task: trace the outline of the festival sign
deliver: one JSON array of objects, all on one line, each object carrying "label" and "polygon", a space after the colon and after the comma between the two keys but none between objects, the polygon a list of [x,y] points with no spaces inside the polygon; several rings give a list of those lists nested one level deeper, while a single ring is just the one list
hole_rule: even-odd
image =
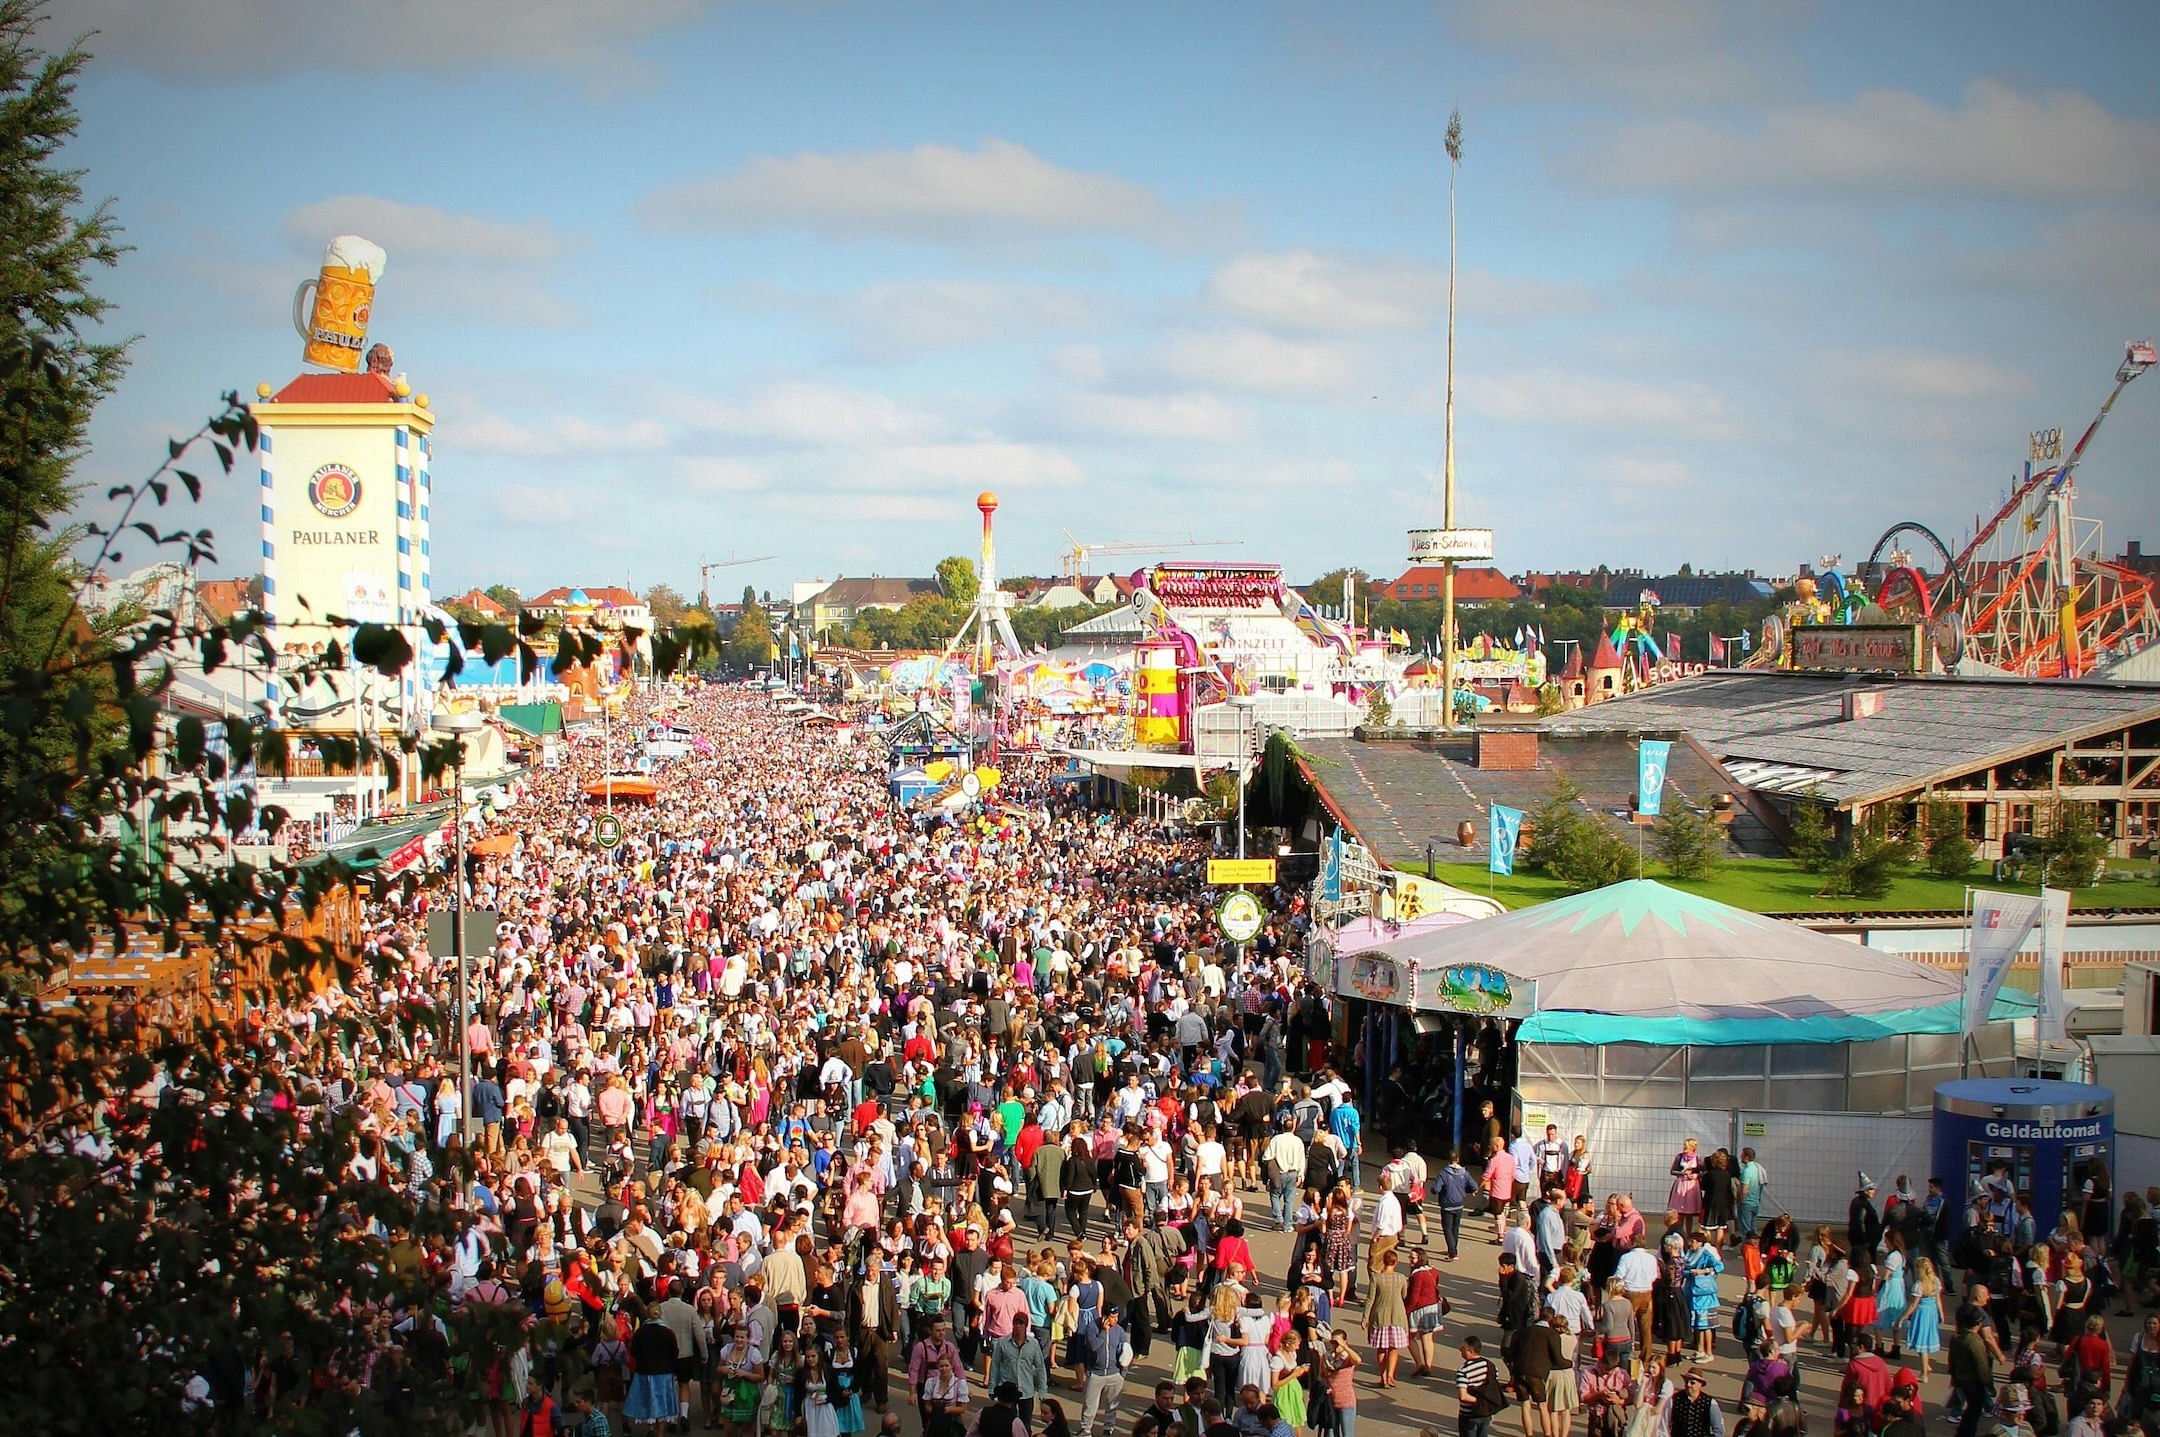
[{"label": "festival sign", "polygon": [[1825,625],[1797,625],[1790,633],[1794,668],[1808,670],[1920,672],[1926,651],[1920,625]]},{"label": "festival sign", "polygon": [[1536,1010],[1536,981],[1515,978],[1498,969],[1478,964],[1456,964],[1415,972],[1410,1006],[1417,1011],[1454,1013],[1514,1020],[1526,1019]]},{"label": "festival sign", "polygon": [[1212,886],[1233,886],[1243,884],[1271,884],[1276,881],[1277,859],[1209,859],[1207,870],[1207,883]]},{"label": "festival sign", "polygon": [[603,814],[594,822],[594,840],[603,850],[611,850],[619,845],[623,838],[623,827],[620,819],[611,814]]},{"label": "festival sign", "polygon": [[1354,996],[1381,1003],[1402,1004],[1409,999],[1411,988],[1408,970],[1400,961],[1383,951],[1373,950],[1338,958],[1336,962],[1337,990],[1339,996]]},{"label": "festival sign", "polygon": [[1249,942],[1258,935],[1265,923],[1265,913],[1258,900],[1249,891],[1239,890],[1229,894],[1218,908],[1215,915],[1218,928],[1227,939],[1234,943],[1241,944]]},{"label": "festival sign", "polygon": [[1412,563],[1428,563],[1490,560],[1494,554],[1493,531],[1489,529],[1417,529],[1409,531],[1409,558]]}]

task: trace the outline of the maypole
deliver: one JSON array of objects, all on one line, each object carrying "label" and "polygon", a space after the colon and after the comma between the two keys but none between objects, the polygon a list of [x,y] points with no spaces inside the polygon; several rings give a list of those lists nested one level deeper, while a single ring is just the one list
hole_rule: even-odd
[{"label": "maypole", "polygon": [[[1443,528],[1451,533],[1455,527],[1454,400],[1453,396],[1457,285],[1456,182],[1462,150],[1462,131],[1459,107],[1451,115],[1444,142],[1449,159],[1449,276],[1444,423]],[[1452,732],[1454,725],[1455,660],[1457,640],[1455,605],[1455,560],[1451,557],[1445,561],[1443,583],[1443,731]]]},{"label": "maypole", "polygon": [[1449,159],[1449,283],[1444,423],[1443,528],[1411,530],[1409,534],[1410,561],[1414,564],[1440,563],[1443,567],[1442,685],[1444,691],[1442,725],[1447,732],[1455,728],[1455,659],[1458,640],[1455,609],[1455,567],[1459,561],[1484,561],[1493,558],[1491,530],[1455,528],[1454,384],[1454,350],[1456,319],[1456,179],[1462,151],[1462,129],[1459,109],[1451,115],[1444,142]]}]

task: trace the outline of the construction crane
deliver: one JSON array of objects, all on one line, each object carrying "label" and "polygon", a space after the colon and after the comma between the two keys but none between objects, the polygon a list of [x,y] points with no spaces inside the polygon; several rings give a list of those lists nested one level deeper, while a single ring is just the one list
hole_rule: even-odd
[{"label": "construction crane", "polygon": [[1061,559],[1063,575],[1068,582],[1075,582],[1086,573],[1090,559],[1099,555],[1132,554],[1154,554],[1195,548],[1240,547],[1243,541],[1217,539],[1201,540],[1188,537],[1181,540],[1157,541],[1112,541],[1091,544],[1081,542],[1067,530],[1062,530],[1069,543]]},{"label": "construction crane", "polygon": [[699,565],[701,578],[700,607],[710,612],[709,587],[710,573],[714,570],[740,566],[769,561],[777,556],[768,555],[749,558],[740,558],[703,563]]}]

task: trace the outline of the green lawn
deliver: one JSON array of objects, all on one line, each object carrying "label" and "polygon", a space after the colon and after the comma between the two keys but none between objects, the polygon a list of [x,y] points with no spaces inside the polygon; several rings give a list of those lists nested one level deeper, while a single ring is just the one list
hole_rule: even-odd
[{"label": "green lawn", "polygon": [[[1644,865],[1643,876],[1741,908],[1758,912],[1961,911],[1966,883],[1923,876],[1901,878],[1888,895],[1876,899],[1816,898],[1822,880],[1790,859],[1747,859],[1726,861],[1713,878],[1698,882],[1672,879],[1662,864],[1650,859]],[[1481,864],[1439,864],[1439,879],[1469,892],[1494,895],[1511,910],[1566,896],[1572,889],[1535,871],[1502,876],[1490,875]],[[2147,872],[2133,881],[2112,880],[2072,893],[2074,909],[2160,908],[2160,882]],[[2029,892],[2036,889],[1991,883],[1984,868],[1976,868],[1969,881],[1974,886]],[[1401,865],[1404,871],[1423,873],[1422,865]]]}]

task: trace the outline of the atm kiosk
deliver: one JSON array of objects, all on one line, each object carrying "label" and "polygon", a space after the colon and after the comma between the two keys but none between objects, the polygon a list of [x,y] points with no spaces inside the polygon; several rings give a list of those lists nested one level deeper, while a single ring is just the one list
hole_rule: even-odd
[{"label": "atm kiosk", "polygon": [[2029,1195],[2038,1232],[2050,1232],[2064,1211],[2076,1212],[2082,1204],[2084,1184],[2099,1161],[2111,1178],[2115,1171],[2113,1093],[2109,1088],[2063,1081],[1988,1078],[1951,1081],[1936,1086],[1932,1136],[1933,1175],[1942,1179],[1957,1205],[1952,1230],[1964,1229],[1969,1208],[1984,1193],[1999,1210],[2017,1194]]}]

